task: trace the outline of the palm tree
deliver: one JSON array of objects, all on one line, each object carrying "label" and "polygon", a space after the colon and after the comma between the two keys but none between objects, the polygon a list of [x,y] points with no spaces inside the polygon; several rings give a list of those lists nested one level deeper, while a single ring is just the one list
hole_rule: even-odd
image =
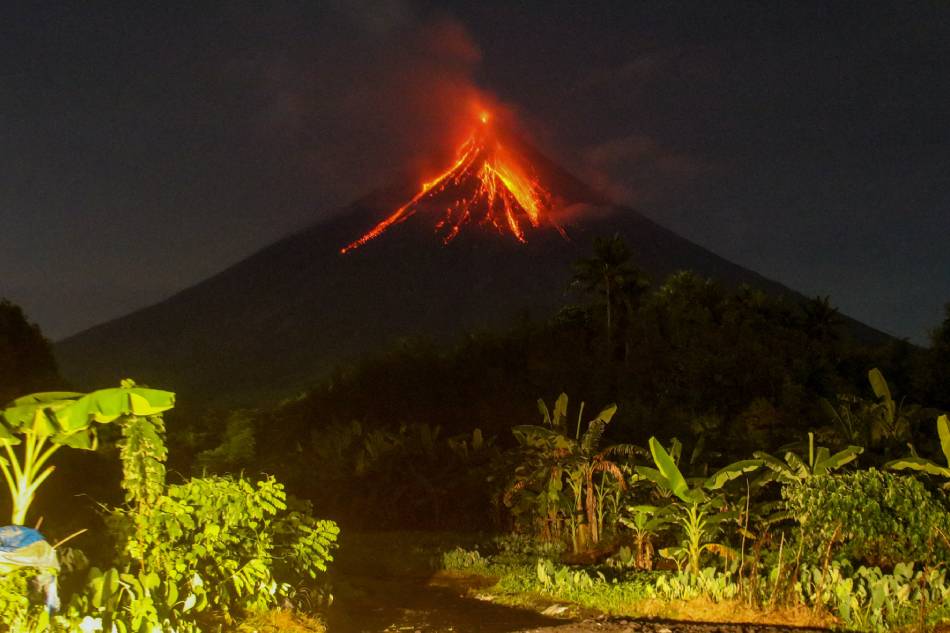
[{"label": "palm tree", "polygon": [[802,306],[804,313],[804,328],[809,337],[816,340],[835,342],[839,337],[838,329],[842,322],[840,314],[837,308],[831,305],[830,296],[817,296],[806,301]]},{"label": "palm tree", "polygon": [[595,238],[594,243],[594,256],[576,261],[572,285],[603,298],[605,313],[606,355],[609,364],[614,358],[614,335],[615,323],[621,315],[629,316],[637,308],[640,299],[650,284],[639,269],[631,263],[631,253],[623,239],[618,233],[610,238]]}]

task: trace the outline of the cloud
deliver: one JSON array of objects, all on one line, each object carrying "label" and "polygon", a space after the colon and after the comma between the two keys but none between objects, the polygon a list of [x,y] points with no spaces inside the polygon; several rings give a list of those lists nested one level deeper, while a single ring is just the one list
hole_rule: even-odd
[{"label": "cloud", "polygon": [[289,47],[278,41],[272,46],[253,49],[226,64],[230,80],[242,85],[252,81],[255,142],[265,147],[272,160],[278,156],[286,171],[283,177],[304,184],[335,208],[394,180],[404,171],[418,176],[440,163],[468,129],[474,103],[496,102],[477,86],[473,78],[481,60],[481,51],[464,26],[451,16],[443,13],[420,14],[411,4],[394,0],[375,0],[367,2],[338,2],[321,14],[315,31],[305,44]]},{"label": "cloud", "polygon": [[663,145],[654,138],[643,134],[632,134],[623,137],[610,139],[585,147],[581,153],[581,164],[582,176],[593,186],[615,201],[631,205],[654,205],[673,192],[715,172],[715,167],[709,162]]}]

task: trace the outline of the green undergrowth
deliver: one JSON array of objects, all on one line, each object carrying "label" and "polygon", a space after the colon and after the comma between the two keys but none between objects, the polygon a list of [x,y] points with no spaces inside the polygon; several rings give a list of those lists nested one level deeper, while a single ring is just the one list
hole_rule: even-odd
[{"label": "green undergrowth", "polygon": [[694,575],[687,572],[626,570],[607,565],[566,565],[526,550],[516,555],[504,549],[505,537],[482,543],[477,550],[458,547],[442,552],[442,570],[453,573],[488,576],[498,579],[487,591],[498,603],[540,609],[551,602],[568,603],[581,610],[591,610],[614,616],[781,624],[797,626],[817,626],[867,631],[905,630],[929,630],[950,618],[950,584],[946,570],[917,568],[904,563],[886,572],[876,567],[855,567],[833,561],[827,568],[804,565],[795,577],[762,576],[752,585],[747,578],[740,582],[735,575],[709,567]]}]

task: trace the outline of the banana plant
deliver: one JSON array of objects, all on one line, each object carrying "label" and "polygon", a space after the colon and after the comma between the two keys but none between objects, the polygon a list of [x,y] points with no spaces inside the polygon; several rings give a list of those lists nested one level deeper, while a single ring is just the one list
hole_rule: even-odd
[{"label": "banana plant", "polygon": [[683,538],[679,546],[665,548],[659,552],[665,557],[673,559],[679,567],[685,564],[690,574],[699,575],[701,568],[701,556],[708,551],[726,558],[735,558],[735,552],[725,545],[711,541],[721,529],[721,523],[737,519],[737,512],[719,512],[723,500],[708,495],[702,486],[690,486],[672,457],[655,437],[650,437],[649,446],[656,468],[637,468],[639,472],[662,488],[671,492],[679,501],[674,503],[674,522],[679,525]]},{"label": "banana plant", "polygon": [[883,375],[876,367],[868,372],[868,378],[873,391],[879,402],[871,406],[871,424],[870,433],[872,445],[877,446],[883,444],[886,452],[898,442],[907,440],[911,434],[912,427],[918,422],[938,413],[936,409],[926,408],[916,404],[905,404],[903,399],[899,402],[894,400],[887,382]]},{"label": "banana plant", "polygon": [[[556,489],[559,495],[565,484],[573,496],[575,517],[582,517],[589,531],[590,541],[595,544],[599,542],[603,519],[597,487],[598,478],[611,480],[621,488],[626,488],[626,482],[620,467],[611,458],[616,455],[629,456],[641,449],[631,445],[614,445],[601,450],[600,445],[604,431],[618,408],[614,403],[606,407],[584,425],[583,420],[584,403],[581,403],[572,437],[568,428],[568,396],[562,393],[556,401],[552,410],[541,400],[537,401],[544,425],[520,425],[512,428],[512,432],[520,445],[532,452],[531,465],[516,472],[520,481],[514,484],[522,490],[533,488]],[[581,549],[585,540],[575,531],[572,535],[576,549]],[[557,480],[558,485],[552,485],[552,480]],[[571,523],[580,526],[579,520]],[[510,493],[506,498],[506,503],[511,497]]]},{"label": "banana plant", "polygon": [[852,445],[832,455],[827,447],[815,447],[814,433],[808,432],[808,454],[801,456],[791,451],[786,452],[783,460],[762,451],[753,452],[754,457],[759,460],[771,471],[770,478],[783,484],[796,483],[813,476],[827,474],[834,471],[855,460],[865,450],[861,447]]},{"label": "banana plant", "polygon": [[[97,446],[97,425],[112,422],[123,416],[153,416],[174,407],[174,393],[139,387],[131,380],[123,380],[120,387],[99,390],[86,394],[71,392],[48,392],[36,393],[16,399],[3,410],[0,419],[0,442],[7,457],[0,457],[0,467],[10,493],[12,504],[12,523],[19,526],[25,523],[28,511],[39,488],[56,469],[48,463],[50,459],[62,446],[93,451]],[[12,447],[23,444],[19,455]]]},{"label": "banana plant", "polygon": [[923,472],[945,478],[947,482],[942,485],[946,489],[950,489],[950,421],[945,413],[937,418],[937,432],[943,454],[947,465],[943,466],[932,461],[918,456],[914,450],[911,456],[887,462],[884,467],[895,470],[913,470]]},{"label": "banana plant", "polygon": [[620,523],[630,529],[634,536],[635,560],[636,567],[640,569],[651,570],[653,566],[653,539],[672,523],[668,508],[649,505],[627,506],[627,513],[619,518]]}]

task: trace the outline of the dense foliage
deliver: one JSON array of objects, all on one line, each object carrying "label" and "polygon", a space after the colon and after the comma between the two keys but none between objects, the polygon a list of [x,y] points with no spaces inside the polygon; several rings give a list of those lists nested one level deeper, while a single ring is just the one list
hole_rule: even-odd
[{"label": "dense foliage", "polygon": [[18,396],[43,389],[54,389],[63,387],[48,340],[43,336],[38,326],[28,321],[21,308],[6,299],[0,299],[0,406]]},{"label": "dense foliage", "polygon": [[[96,405],[83,408],[122,425],[119,446],[126,505],[107,509],[107,521],[116,547],[103,569],[92,567],[86,573],[86,581],[70,591],[64,608],[58,616],[29,600],[26,581],[48,570],[17,572],[0,578],[0,611],[17,631],[70,630],[144,633],[159,630],[198,631],[279,605],[292,604],[299,590],[320,577],[331,558],[339,530],[334,522],[314,519],[308,502],[290,502],[283,488],[272,476],[254,482],[243,477],[203,477],[168,486],[165,480],[165,424],[159,412],[172,405],[155,408],[154,402],[173,403],[173,395],[132,387],[130,382],[121,389],[90,393]],[[52,413],[66,419],[79,403],[87,402],[85,395],[55,406]],[[118,397],[131,396],[127,408],[109,406]],[[49,398],[30,397],[39,406],[45,406]],[[64,585],[76,584],[67,571]]]},{"label": "dense foliage", "polygon": [[950,508],[915,478],[872,469],[834,475],[815,476],[782,489],[790,513],[796,517],[802,529],[801,538],[808,559],[818,564],[828,547],[835,559],[855,561],[860,564],[890,569],[904,560],[931,565],[950,559]]},{"label": "dense foliage", "polygon": [[[172,437],[177,470],[197,472],[265,472],[277,474],[293,493],[311,499],[336,518],[353,524],[413,527],[465,527],[489,512],[503,526],[508,519],[498,511],[504,483],[484,470],[493,457],[481,453],[477,472],[449,446],[449,438],[469,437],[476,428],[503,453],[517,443],[510,427],[532,420],[538,395],[550,398],[561,392],[583,395],[588,402],[617,402],[619,410],[605,432],[605,444],[645,445],[650,435],[690,438],[686,456],[692,469],[708,474],[731,459],[796,442],[813,429],[821,442],[837,450],[852,444],[868,448],[867,460],[881,464],[900,455],[907,440],[924,447],[930,440],[926,415],[911,417],[903,406],[921,392],[910,368],[920,366],[924,354],[898,342],[873,347],[855,341],[826,298],[799,304],[786,297],[771,297],[750,288],[729,289],[689,273],[680,273],[647,290],[631,262],[622,262],[610,273],[610,354],[607,339],[606,289],[587,273],[578,275],[579,301],[544,323],[525,319],[505,333],[474,333],[454,347],[442,348],[423,340],[406,340],[334,373],[305,396],[272,410],[198,414]],[[886,420],[866,372],[875,365],[887,379],[899,419]],[[310,467],[313,454],[319,454],[325,468]]]},{"label": "dense foliage", "polygon": [[[97,568],[62,574],[69,598],[59,621],[126,631],[205,629],[300,597],[299,587],[321,579],[336,543],[337,523],[312,518],[310,503],[324,515],[356,528],[489,528],[508,535],[479,550],[452,549],[441,558],[446,567],[502,577],[497,591],[532,591],[619,613],[632,601],[705,599],[758,609],[807,608],[812,615],[864,630],[934,622],[948,615],[950,427],[941,407],[950,407],[943,381],[950,352],[950,317],[934,331],[930,350],[895,342],[872,345],[855,341],[827,297],[800,303],[747,288],[726,288],[685,271],[649,286],[620,241],[600,240],[592,257],[579,262],[574,280],[578,301],[544,323],[525,319],[506,333],[475,333],[448,350],[420,340],[408,341],[341,369],[302,398],[263,410],[204,411],[166,425],[162,416],[125,412],[102,452],[120,461],[124,502],[104,503],[113,548],[94,557]],[[2,583],[0,611],[35,627],[44,614],[22,600],[24,577],[12,574]],[[169,484],[166,474],[191,472],[192,478]]]}]

